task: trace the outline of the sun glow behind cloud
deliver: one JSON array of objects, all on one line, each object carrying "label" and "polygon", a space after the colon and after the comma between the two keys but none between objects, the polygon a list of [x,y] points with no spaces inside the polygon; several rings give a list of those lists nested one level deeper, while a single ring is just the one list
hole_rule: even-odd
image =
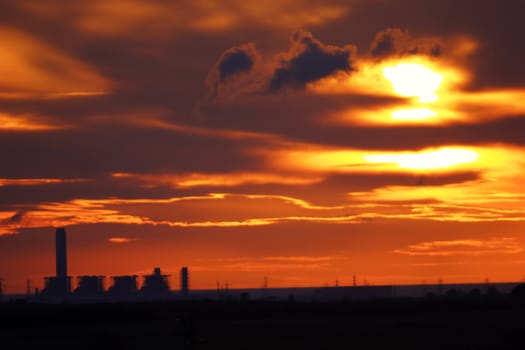
[{"label": "sun glow behind cloud", "polygon": [[[274,166],[286,169],[291,167],[318,174],[390,174],[395,173],[418,176],[418,181],[409,185],[383,185],[365,192],[348,192],[348,199],[362,203],[411,203],[432,202],[441,203],[444,207],[430,206],[431,211],[409,213],[406,218],[464,222],[486,220],[519,221],[523,219],[523,208],[522,203],[525,197],[520,180],[525,164],[522,159],[525,152],[524,148],[501,145],[477,146],[479,147],[449,146],[418,151],[405,151],[389,152],[358,150],[328,149],[316,149],[292,150],[274,156]],[[434,176],[438,174],[453,174],[462,171],[473,172],[478,177],[455,183],[437,185],[427,182],[427,176]],[[477,207],[473,213],[470,209],[454,207],[456,205],[471,206]]]},{"label": "sun glow behind cloud", "polygon": [[491,147],[471,147],[450,145],[436,148],[425,149],[417,151],[378,151],[358,149],[299,149],[273,152],[268,156],[274,159],[271,163],[283,169],[292,169],[296,167],[313,172],[326,172],[353,173],[368,172],[372,173],[388,171],[395,172],[406,172],[449,171],[461,169],[490,169],[494,167],[490,164],[502,164],[495,158],[499,155],[508,158],[508,153],[505,148]]},{"label": "sun glow behind cloud", "polygon": [[402,62],[394,66],[388,66],[383,69],[383,74],[386,79],[390,81],[396,93],[405,97],[417,97],[421,103],[436,102],[438,99],[436,92],[444,79],[442,75],[421,64],[415,63],[406,63]]},{"label": "sun glow behind cloud", "polygon": [[310,89],[316,93],[325,94],[353,94],[357,93],[391,100],[391,102],[380,103],[376,106],[369,106],[365,108],[358,106],[340,110],[327,119],[328,123],[357,124],[401,125],[444,124],[465,119],[467,114],[461,109],[473,94],[462,91],[462,86],[470,80],[470,75],[464,67],[457,66],[449,60],[439,61],[420,56],[414,56],[387,60],[379,62],[362,61],[357,72],[347,77],[337,78],[329,78],[310,85]]},{"label": "sun glow behind cloud", "polygon": [[396,164],[399,168],[420,170],[449,168],[458,165],[475,162],[479,156],[475,151],[465,149],[444,147],[438,150],[421,152],[410,152],[383,154],[365,155],[364,158],[367,162],[373,163],[392,164]]},{"label": "sun glow behind cloud", "polygon": [[397,101],[380,103],[376,106],[352,106],[338,111],[323,119],[324,123],[367,125],[390,125],[394,126],[417,125],[448,125],[456,123],[471,124],[499,119],[514,115],[519,116],[525,113],[525,90],[521,88],[495,88],[476,91],[464,89],[465,84],[471,81],[471,75],[466,67],[459,66],[450,60],[438,61],[417,56],[409,58],[405,58],[380,62],[362,62],[358,72],[345,78],[327,78],[309,86],[314,93],[325,94],[352,94],[356,93],[384,98],[399,98]]}]

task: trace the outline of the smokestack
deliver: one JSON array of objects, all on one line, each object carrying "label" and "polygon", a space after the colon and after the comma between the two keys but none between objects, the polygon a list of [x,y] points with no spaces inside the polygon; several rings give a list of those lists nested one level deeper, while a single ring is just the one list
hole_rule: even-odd
[{"label": "smokestack", "polygon": [[57,228],[55,233],[56,255],[56,276],[58,280],[67,280],[68,275],[67,272],[67,263],[66,240],[66,232],[64,228]]},{"label": "smokestack", "polygon": [[189,290],[189,275],[188,268],[186,267],[182,267],[181,269],[180,276],[181,280],[180,283],[181,291],[183,294],[187,294]]}]

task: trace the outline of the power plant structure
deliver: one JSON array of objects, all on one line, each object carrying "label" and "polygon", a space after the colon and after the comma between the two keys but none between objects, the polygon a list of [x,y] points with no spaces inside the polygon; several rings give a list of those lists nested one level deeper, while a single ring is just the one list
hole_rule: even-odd
[{"label": "power plant structure", "polygon": [[[143,296],[147,297],[158,296],[166,296],[174,293],[170,288],[169,279],[170,275],[161,273],[160,267],[154,267],[152,274],[144,275],[142,285],[139,289],[138,275],[126,275],[110,276],[112,285],[106,289],[106,276],[100,275],[85,275],[76,277],[77,285],[75,289],[72,289],[72,276],[68,276],[66,229],[61,227],[55,229],[55,254],[56,272],[55,276],[50,276],[44,277],[45,287],[40,293],[37,292],[35,296],[44,299],[51,299],[71,297],[89,297],[89,298],[106,296],[113,297],[136,297]],[[181,290],[185,296],[189,293],[189,273],[187,267],[181,268]]]},{"label": "power plant structure", "polygon": [[67,272],[67,250],[66,233],[65,228],[57,228],[55,233],[56,259],[56,277],[59,279],[66,279],[68,275]]},{"label": "power plant structure", "polygon": [[144,282],[142,288],[140,289],[140,293],[147,294],[161,294],[170,292],[169,281],[169,275],[163,275],[159,267],[155,267],[153,273],[154,274],[146,275],[144,277]]},{"label": "power plant structure", "polygon": [[[76,277],[76,288],[72,289],[72,283],[73,277],[68,274],[66,229],[61,227],[55,230],[55,256],[56,270],[55,276],[44,277],[45,283],[44,289],[39,293],[37,289],[31,297],[44,302],[106,302],[158,300],[178,300],[209,299],[230,300],[237,298],[242,301],[262,299],[267,300],[284,300],[332,301],[349,300],[384,299],[406,295],[428,293],[431,287],[426,285],[422,286],[357,286],[355,276],[353,286],[340,286],[337,281],[334,287],[276,288],[268,289],[266,276],[263,288],[251,288],[230,290],[227,283],[223,290],[190,290],[190,274],[187,266],[180,267],[179,276],[179,290],[171,290],[169,280],[171,275],[162,273],[160,267],[154,267],[152,273],[141,276],[143,284],[139,284],[139,275],[122,275],[110,276],[111,285],[106,289],[106,276],[100,275],[84,275]],[[2,296],[2,282],[0,278],[0,300]],[[440,282],[439,289],[444,288]],[[28,291],[30,286],[28,281]]]},{"label": "power plant structure", "polygon": [[85,296],[97,296],[105,294],[105,276],[89,275],[87,276],[81,276],[77,277],[77,288],[73,292],[74,295]]},{"label": "power plant structure", "polygon": [[45,277],[45,286],[41,293],[43,296],[54,296],[52,297],[67,296],[71,291],[71,278],[67,272],[67,250],[66,233],[65,228],[56,228],[55,235],[55,252],[56,272],[55,276],[51,276]]},{"label": "power plant structure", "polygon": [[137,275],[123,275],[121,276],[113,276],[111,277],[113,284],[109,288],[107,292],[109,295],[120,296],[128,296],[136,294],[138,292],[138,288]]},{"label": "power plant structure", "polygon": [[189,291],[189,275],[188,268],[186,267],[182,267],[180,273],[180,288],[181,292],[185,295],[187,295]]}]

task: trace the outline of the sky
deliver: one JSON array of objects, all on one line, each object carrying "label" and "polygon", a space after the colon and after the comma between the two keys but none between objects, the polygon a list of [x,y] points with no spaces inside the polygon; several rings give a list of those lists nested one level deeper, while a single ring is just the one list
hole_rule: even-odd
[{"label": "sky", "polygon": [[191,289],[325,286],[339,284],[379,285],[522,281],[525,277],[525,48],[522,44],[525,3],[520,0],[289,0],[254,2],[231,0],[76,0],[0,0],[0,273],[5,293],[25,293],[27,279],[34,288],[42,288],[44,276],[54,276],[54,228],[66,227],[68,246],[68,271],[71,276],[98,275],[112,276],[127,274],[148,275],[156,266],[169,275],[171,288],[178,289],[180,267],[189,267]]}]

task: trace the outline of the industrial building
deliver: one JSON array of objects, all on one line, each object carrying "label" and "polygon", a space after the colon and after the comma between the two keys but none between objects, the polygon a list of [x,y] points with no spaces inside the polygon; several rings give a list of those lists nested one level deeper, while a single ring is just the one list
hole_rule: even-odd
[{"label": "industrial building", "polygon": [[145,275],[143,284],[139,292],[145,294],[162,294],[170,292],[169,279],[169,275],[161,274],[160,267],[155,267],[153,273],[149,275]]},{"label": "industrial building", "polygon": [[77,277],[77,288],[73,292],[74,295],[85,296],[92,296],[103,295],[105,292],[105,276],[100,276],[92,275],[94,276],[88,275],[90,276],[81,276]]},{"label": "industrial building", "polygon": [[147,300],[158,298],[206,298],[238,298],[242,300],[255,299],[280,300],[284,299],[303,300],[336,301],[345,300],[359,300],[379,298],[392,298],[395,294],[392,286],[355,286],[348,287],[342,286],[318,288],[273,288],[270,295],[268,288],[258,289],[234,290],[225,289],[222,294],[214,291],[197,290],[190,293],[190,279],[188,267],[184,266],[180,269],[179,275],[180,293],[171,290],[169,281],[170,275],[162,273],[160,267],[154,267],[153,272],[144,276],[139,289],[138,275],[127,275],[111,276],[111,286],[106,290],[106,277],[99,275],[86,275],[77,277],[77,287],[72,291],[71,285],[72,277],[68,275],[66,229],[58,227],[55,232],[55,246],[56,272],[55,276],[45,277],[45,288],[36,296],[45,300],[71,300],[106,301],[129,300]]},{"label": "industrial building", "polygon": [[[41,292],[35,294],[38,298],[54,300],[58,297],[62,299],[65,297],[75,297],[132,296],[141,294],[150,296],[155,295],[164,295],[172,293],[169,282],[170,275],[162,274],[160,267],[155,267],[152,274],[143,276],[143,281],[142,286],[139,290],[138,275],[129,275],[111,276],[111,285],[106,290],[106,276],[98,275],[85,275],[76,277],[77,287],[72,291],[72,277],[68,275],[66,229],[61,227],[55,229],[55,256],[56,270],[55,276],[50,276],[44,277],[45,286]],[[189,274],[186,266],[181,269],[181,291],[187,294],[189,290]]]},{"label": "industrial building", "polygon": [[121,276],[111,276],[112,284],[107,291],[108,295],[121,296],[127,296],[132,295],[138,292],[137,275],[125,275]]},{"label": "industrial building", "polygon": [[55,254],[56,272],[55,276],[45,277],[45,286],[41,293],[44,296],[51,296],[55,297],[66,296],[71,292],[71,278],[67,272],[67,252],[66,233],[65,228],[56,228],[55,235]]},{"label": "industrial building", "polygon": [[[106,277],[99,275],[86,275],[77,277],[77,287],[72,291],[71,285],[72,277],[68,275],[66,229],[58,227],[55,232],[55,246],[56,272],[55,276],[45,277],[45,288],[37,295],[45,299],[54,300],[59,296],[61,301],[67,296],[72,300],[107,300],[111,301],[118,300],[150,299],[158,296],[162,298],[169,296],[174,298],[181,297],[185,299],[190,296],[190,279],[188,267],[181,267],[179,274],[179,281],[180,293],[175,293],[171,290],[169,281],[170,275],[162,273],[160,267],[155,267],[152,273],[143,276],[141,287],[139,289],[139,277],[135,275],[129,275],[111,276],[111,285],[106,290]],[[284,289],[272,289],[272,295],[268,295],[267,287],[262,290],[243,290],[231,291],[227,289],[222,294],[212,293],[208,291],[191,291],[191,298],[197,298],[201,297],[210,298],[237,297],[247,299],[252,296],[256,299],[277,299],[293,297],[295,299],[332,301],[343,300],[360,300],[374,298],[393,298],[393,286],[353,286],[351,287],[339,287]]]},{"label": "industrial building", "polygon": [[182,294],[187,295],[189,291],[189,275],[188,268],[186,267],[182,267],[180,273],[180,289]]}]

